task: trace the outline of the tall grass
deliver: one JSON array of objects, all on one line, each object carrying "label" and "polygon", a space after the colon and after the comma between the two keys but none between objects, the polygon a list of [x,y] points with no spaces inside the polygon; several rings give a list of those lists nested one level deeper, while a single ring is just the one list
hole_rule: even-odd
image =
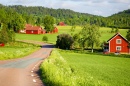
[{"label": "tall grass", "polygon": [[74,53],[70,52],[62,51],[60,51],[60,54],[58,53],[59,49],[58,51],[54,49],[50,57],[45,60],[42,64],[40,68],[42,76],[42,79],[46,86],[129,86],[130,84],[129,79],[130,81],[130,71],[129,67],[130,63],[130,59],[128,58],[123,58],[108,56],[95,55]]},{"label": "tall grass", "polygon": [[76,74],[77,72],[72,69],[74,68],[71,68],[61,55],[60,55],[56,49],[55,48],[52,52],[50,57],[44,61],[40,68],[41,72],[42,79],[46,86],[79,86],[83,84],[83,82],[80,82],[83,80],[85,84],[85,80],[82,79],[84,78],[77,75]]}]

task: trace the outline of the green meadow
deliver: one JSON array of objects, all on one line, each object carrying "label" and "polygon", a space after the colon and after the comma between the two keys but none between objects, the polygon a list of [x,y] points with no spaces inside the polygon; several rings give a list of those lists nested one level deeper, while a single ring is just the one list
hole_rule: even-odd
[{"label": "green meadow", "polygon": [[[72,33],[71,30],[72,26],[57,26],[57,27],[59,31],[58,33],[53,34],[41,34],[37,35],[27,34],[16,34],[16,39],[21,40],[31,40],[42,41],[42,37],[45,35],[48,37],[48,43],[52,43],[55,44],[56,42],[57,36],[58,34],[67,33],[71,34]],[[101,41],[106,41],[116,33],[109,33],[111,32],[111,28],[101,27],[100,28],[101,36],[100,41],[103,42]],[[119,29],[119,31],[125,38],[127,30],[127,29]],[[77,26],[76,25],[75,32],[73,32],[73,34],[76,33],[80,32],[82,28],[83,27]]]},{"label": "green meadow", "polygon": [[[52,52],[50,57],[45,60],[42,64],[40,68],[41,72],[41,77],[46,86],[129,86],[130,84],[130,71],[129,67],[130,63],[130,59],[128,58],[120,57],[116,56],[111,56],[96,54],[88,54],[74,53],[73,51],[69,51],[63,50],[54,49]],[[111,28],[102,27],[100,28],[101,36],[100,40],[102,41],[106,41],[114,35],[116,33],[111,33]],[[70,32],[71,26],[66,26],[64,27],[59,27],[59,34],[62,33],[69,33],[71,34],[71,32]],[[120,33],[125,37],[127,30],[125,29],[119,29]],[[80,32],[82,28],[78,26],[77,26],[74,33]]]},{"label": "green meadow", "polygon": [[[40,66],[41,78],[43,82],[47,86],[129,86],[130,84],[130,67],[129,69],[130,63],[130,59],[121,57],[110,56],[91,54],[87,54],[75,53],[72,51],[68,51],[56,49],[53,49],[53,50],[50,56],[46,59],[44,61]],[[29,54],[33,52],[38,49],[39,49],[36,45],[25,43],[20,42],[16,42],[12,44],[6,44],[6,46],[4,47],[0,47],[0,60],[10,59],[19,58]],[[16,40],[27,40],[42,41],[42,37],[45,35],[48,37],[48,43],[52,43],[55,44],[57,37],[57,35],[63,33],[67,33],[71,34],[72,32],[70,31],[71,27],[72,26],[58,26],[59,32],[55,34],[43,34],[38,35],[22,34],[16,34]],[[106,41],[116,33],[109,33],[111,32],[111,28],[101,27],[100,29],[101,35],[101,39],[100,37],[101,42],[104,41]],[[127,29],[119,29],[120,33],[125,37]],[[72,34],[80,32],[82,28],[78,26],[77,25],[74,33]]]},{"label": "green meadow", "polygon": [[0,47],[0,60],[5,60],[19,58],[27,55],[30,54],[40,48],[36,47],[38,46],[32,44],[19,42],[15,42],[13,43],[9,43],[4,46],[5,47]]},{"label": "green meadow", "polygon": [[130,59],[128,58],[122,58],[110,56],[94,55],[86,54],[82,54],[70,52],[64,50],[60,50],[54,49],[50,57],[43,62],[40,68],[41,72],[42,79],[46,86],[129,86],[130,84],[130,67],[129,69],[130,63]]},{"label": "green meadow", "polygon": [[[38,41],[42,41],[42,37],[45,35],[48,37],[48,43],[50,43],[55,44],[57,39],[57,35],[63,33],[67,33],[72,34],[71,30],[72,26],[57,26],[59,30],[59,32],[54,34],[44,34],[37,35],[25,34],[21,34],[17,33],[16,36],[16,40],[31,40]],[[11,49],[8,44],[4,47],[0,47],[0,59],[11,59],[23,56],[23,55],[27,55],[27,53],[30,53],[26,51],[26,48],[22,48],[14,46],[11,45]],[[107,41],[108,39],[114,35],[114,33],[110,33],[111,29],[112,28],[101,27],[100,29],[101,35],[101,39],[100,37],[101,42],[103,41]],[[76,25],[75,32],[74,30],[73,34],[76,33],[80,32],[82,28],[83,27],[77,26]],[[121,34],[125,37],[126,33],[127,30],[125,29],[121,29],[119,30]],[[22,53],[23,51],[23,54],[17,53],[18,51]],[[31,52],[31,50],[33,48],[29,48]],[[21,44],[18,45],[21,46]],[[7,46],[9,47],[6,47]]]}]

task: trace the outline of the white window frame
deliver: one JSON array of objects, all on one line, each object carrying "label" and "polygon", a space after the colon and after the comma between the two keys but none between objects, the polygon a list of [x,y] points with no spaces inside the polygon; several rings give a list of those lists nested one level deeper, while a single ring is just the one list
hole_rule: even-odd
[{"label": "white window frame", "polygon": [[[122,40],[120,39],[116,39],[116,44],[120,44],[122,43]],[[120,43],[119,42],[120,40]]]},{"label": "white window frame", "polygon": [[32,33],[34,33],[33,29],[31,32]]},{"label": "white window frame", "polygon": [[123,50],[122,49],[122,47],[120,46],[116,46],[116,50],[119,51]]}]

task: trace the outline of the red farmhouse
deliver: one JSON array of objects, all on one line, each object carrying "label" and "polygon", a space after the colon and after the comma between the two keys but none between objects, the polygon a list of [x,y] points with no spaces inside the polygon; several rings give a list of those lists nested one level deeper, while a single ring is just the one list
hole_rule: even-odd
[{"label": "red farmhouse", "polygon": [[110,53],[120,52],[121,53],[130,53],[129,44],[130,43],[126,40],[128,39],[126,39],[119,33],[116,34],[106,42],[109,42],[105,44],[104,50],[106,50]]},{"label": "red farmhouse", "polygon": [[29,24],[26,24],[25,30],[26,32],[26,34],[43,34],[47,31],[43,30],[40,26],[33,26]]}]

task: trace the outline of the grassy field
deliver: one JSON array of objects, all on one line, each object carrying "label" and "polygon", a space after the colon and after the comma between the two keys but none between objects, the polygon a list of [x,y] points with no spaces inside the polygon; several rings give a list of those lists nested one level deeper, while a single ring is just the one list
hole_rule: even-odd
[{"label": "grassy field", "polygon": [[[51,43],[55,44],[57,39],[58,34],[65,33],[70,33],[71,26],[58,26],[59,32],[54,34],[41,34],[37,35],[31,34],[16,34],[16,39],[21,40],[29,40],[42,41],[42,37],[45,36],[49,37],[48,38],[48,42]],[[79,30],[78,31],[82,29],[79,27],[75,28]]]},{"label": "grassy field", "polygon": [[[57,35],[63,33],[67,33],[71,34],[71,31],[70,30],[72,26],[58,26],[59,32],[55,34],[44,34],[37,35],[23,34],[16,34],[16,39],[23,40],[31,40],[42,41],[42,37],[45,35],[48,37],[48,42],[51,43],[55,44],[57,39]],[[101,43],[102,41],[106,41],[116,33],[110,33],[111,29],[112,28],[100,27],[101,36],[100,41],[101,39]],[[126,31],[128,30],[125,29],[121,29],[119,30],[121,34],[125,37],[126,35]],[[74,33],[80,32],[82,28],[80,26],[76,26],[75,32]]]},{"label": "grassy field", "polygon": [[40,49],[35,45],[26,43],[18,42],[14,42],[16,43],[6,44],[6,46],[2,47],[0,47],[0,60],[4,60],[11,59],[19,58],[27,55],[37,50],[38,49]]},{"label": "grassy field", "polygon": [[128,58],[123,58],[108,56],[95,55],[74,53],[70,52],[63,51],[59,50],[59,53],[57,50],[53,50],[53,51],[50,57],[44,61],[45,62],[41,65],[42,77],[43,81],[46,85],[47,86],[129,86],[130,84],[130,67],[129,69],[130,63],[130,59]]}]

